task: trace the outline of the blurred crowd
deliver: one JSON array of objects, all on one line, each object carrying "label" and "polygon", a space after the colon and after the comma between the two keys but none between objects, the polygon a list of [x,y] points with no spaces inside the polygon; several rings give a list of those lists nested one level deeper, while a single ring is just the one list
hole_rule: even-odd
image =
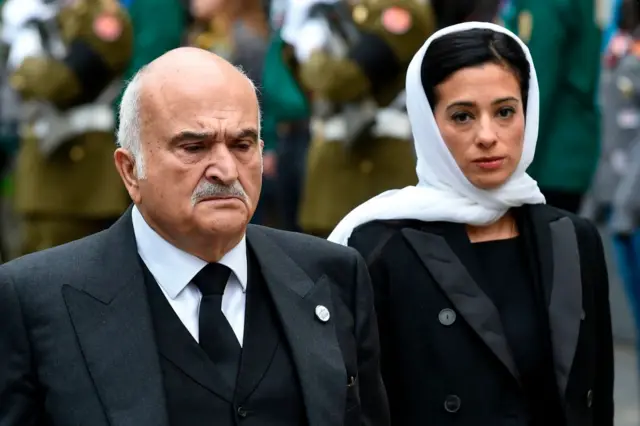
[{"label": "blurred crowd", "polygon": [[540,126],[536,159],[529,172],[539,184],[549,204],[587,216],[610,228],[615,239],[617,257],[640,330],[640,136],[640,13],[637,0],[201,0],[3,0],[1,13],[2,68],[0,75],[0,156],[3,178],[2,260],[58,245],[107,228],[131,203],[113,164],[117,107],[123,83],[149,62],[169,50],[185,45],[209,50],[239,66],[257,85],[262,111],[262,138],[264,142],[264,182],[262,200],[253,222],[326,237],[345,214],[360,203],[388,189],[416,184],[412,136],[404,103],[404,79],[396,77],[431,33],[448,25],[470,20],[501,22],[530,46],[540,84]]}]

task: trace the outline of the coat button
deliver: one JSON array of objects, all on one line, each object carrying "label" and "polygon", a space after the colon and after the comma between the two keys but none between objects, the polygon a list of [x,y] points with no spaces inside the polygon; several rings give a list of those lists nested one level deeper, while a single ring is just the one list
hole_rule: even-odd
[{"label": "coat button", "polygon": [[315,313],[317,318],[322,322],[326,323],[330,318],[330,312],[325,306],[319,305],[315,307]]},{"label": "coat button", "polygon": [[451,413],[455,413],[459,411],[461,405],[461,401],[459,397],[455,395],[451,395],[447,396],[444,403],[444,407],[447,412]]},{"label": "coat button", "polygon": [[587,393],[586,397],[587,403],[587,407],[590,408],[592,407],[593,403],[593,392],[594,391],[590,390]]},{"label": "coat button", "polygon": [[237,408],[237,412],[238,416],[242,417],[243,418],[247,417],[248,413],[248,411],[244,408],[241,406]]},{"label": "coat button", "polygon": [[438,316],[439,320],[442,325],[449,326],[453,324],[455,322],[456,318],[456,313],[451,309],[446,308],[446,309],[441,310]]}]

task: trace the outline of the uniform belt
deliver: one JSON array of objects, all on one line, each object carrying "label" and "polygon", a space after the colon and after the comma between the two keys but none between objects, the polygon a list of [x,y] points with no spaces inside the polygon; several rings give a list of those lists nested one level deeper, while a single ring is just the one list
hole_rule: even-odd
[{"label": "uniform belt", "polygon": [[[401,110],[389,108],[379,109],[376,115],[376,122],[372,130],[372,136],[380,138],[394,138],[408,141],[412,139],[411,125],[407,114]],[[339,141],[344,140],[347,136],[347,127],[346,118],[339,116],[335,116],[320,123],[322,135],[325,141]]]},{"label": "uniform belt", "polygon": [[113,132],[115,128],[115,119],[114,112],[110,104],[91,104],[77,107],[61,113],[52,108],[39,115],[31,127],[32,133],[38,140],[41,151],[45,156],[49,155],[65,142],[76,137],[87,133],[96,132]]}]

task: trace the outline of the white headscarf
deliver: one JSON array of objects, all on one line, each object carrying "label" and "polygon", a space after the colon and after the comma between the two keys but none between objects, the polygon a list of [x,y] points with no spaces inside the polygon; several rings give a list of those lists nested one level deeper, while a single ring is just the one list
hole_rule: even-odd
[{"label": "white headscarf", "polygon": [[[349,213],[338,225],[327,239],[346,246],[355,227],[376,220],[413,219],[427,222],[434,221],[443,221],[476,225],[487,225],[493,223],[503,216],[509,208],[529,204],[543,204],[545,200],[536,183],[526,172],[534,157],[538,133],[539,115],[539,91],[537,78],[531,55],[527,47],[516,35],[504,28],[491,23],[469,22],[445,28],[433,34],[411,60],[406,79],[407,107],[412,129],[417,157],[416,169],[419,180],[417,186],[411,186],[398,190],[387,191],[367,201]],[[445,35],[472,29],[488,29],[508,35],[519,43],[530,65],[530,77],[522,157],[513,175],[501,187],[491,190],[480,189],[471,184],[459,168],[441,136],[422,84],[421,67],[426,52],[432,41]]]}]

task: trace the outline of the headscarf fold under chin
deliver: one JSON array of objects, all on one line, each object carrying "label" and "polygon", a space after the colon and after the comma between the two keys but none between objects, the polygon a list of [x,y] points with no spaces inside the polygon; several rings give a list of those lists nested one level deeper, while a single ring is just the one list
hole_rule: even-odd
[{"label": "headscarf fold under chin", "polygon": [[[427,222],[444,221],[482,226],[493,223],[503,216],[510,208],[528,204],[543,204],[545,200],[536,183],[526,172],[534,157],[538,133],[539,115],[539,91],[537,78],[531,55],[527,47],[515,34],[504,28],[491,23],[467,22],[442,29],[431,36],[413,58],[408,69],[406,80],[407,108],[412,127],[417,158],[416,170],[419,182],[416,186],[409,186],[402,189],[386,191],[362,204],[348,214],[338,225],[327,239],[346,246],[355,227],[376,220],[414,219]],[[530,65],[530,77],[522,157],[514,173],[504,185],[494,190],[479,189],[471,184],[459,168],[441,136],[422,84],[421,67],[425,53],[432,41],[445,35],[472,29],[488,29],[508,35],[519,43]]]}]

